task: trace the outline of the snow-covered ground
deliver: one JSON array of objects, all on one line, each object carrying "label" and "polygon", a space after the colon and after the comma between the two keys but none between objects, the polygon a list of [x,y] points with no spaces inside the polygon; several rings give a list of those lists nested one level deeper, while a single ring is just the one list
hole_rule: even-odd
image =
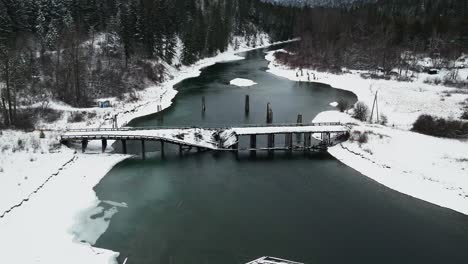
[{"label": "snow-covered ground", "polygon": [[[402,82],[394,80],[378,80],[361,78],[360,74],[366,72],[358,71],[352,71],[340,75],[310,70],[291,69],[274,61],[274,51],[267,53],[266,59],[270,61],[269,72],[273,74],[287,78],[291,80],[304,82],[311,81],[324,83],[336,88],[350,91],[357,95],[360,100],[372,107],[376,92],[378,95],[378,101],[379,111],[387,117],[390,126],[406,129],[410,129],[415,120],[422,114],[430,114],[448,118],[459,118],[462,113],[462,108],[461,103],[465,101],[468,97],[468,93],[463,93],[461,89],[434,85],[423,83],[429,78],[435,78],[444,76],[445,71],[441,71],[439,76],[432,75],[421,73],[415,81],[411,82]],[[468,69],[459,69],[459,79],[466,79],[468,75]]]},{"label": "snow-covered ground", "polygon": [[[296,81],[313,81],[322,82],[337,88],[347,90],[356,94],[360,100],[371,107],[377,91],[380,111],[386,115],[389,121],[388,126],[384,126],[359,122],[347,114],[336,111],[328,111],[320,114],[312,121],[317,122],[334,122],[353,123],[352,140],[330,148],[329,152],[339,160],[370,178],[397,191],[468,215],[468,140],[443,139],[419,134],[408,130],[420,114],[429,114],[449,118],[458,118],[461,114],[461,103],[468,99],[468,94],[460,93],[454,88],[424,84],[423,80],[428,77],[422,74],[413,82],[362,79],[359,72],[353,71],[346,74],[338,75],[308,70],[290,69],[275,62],[273,51],[265,57],[270,61],[269,72]],[[366,134],[368,138],[367,143],[359,143],[358,137],[362,134]],[[459,72],[466,78],[468,71],[464,69]]]},{"label": "snow-covered ground", "polygon": [[[34,263],[74,263],[78,264],[89,263],[112,263],[119,253],[92,247],[88,244],[75,241],[74,230],[80,230],[72,225],[79,216],[79,212],[96,205],[98,201],[93,188],[112,167],[127,157],[118,155],[86,155],[76,154],[71,162],[64,167],[42,188],[19,207],[0,219],[0,248],[2,248],[2,263],[19,263],[23,264]],[[29,174],[31,178],[41,175],[35,173],[34,168],[30,168]]]},{"label": "snow-covered ground", "polygon": [[[3,250],[1,259],[13,263],[116,263],[117,253],[92,247],[77,240],[96,240],[106,229],[105,217],[97,220],[99,229],[84,232],[82,223],[87,223],[83,219],[83,212],[90,208],[95,208],[99,201],[92,189],[107,173],[113,166],[129,156],[111,155],[83,155],[59,145],[54,148],[49,147],[58,143],[58,133],[47,131],[57,129],[95,127],[112,127],[111,117],[117,115],[118,125],[123,126],[133,119],[160,111],[170,106],[177,92],[172,86],[185,79],[198,76],[204,68],[219,62],[244,59],[235,53],[271,45],[264,36],[255,43],[236,41],[237,50],[231,47],[227,51],[211,58],[204,59],[191,66],[185,66],[179,69],[168,67],[170,79],[161,85],[149,87],[136,93],[137,101],[120,101],[110,98],[114,107],[103,109],[97,108],[77,109],[59,102],[49,102],[49,108],[66,111],[60,120],[52,124],[42,123],[38,124],[39,128],[45,129],[45,139],[40,139],[39,132],[29,133],[14,131],[1,131],[0,141],[0,246]],[[83,122],[69,123],[69,117],[74,113],[82,113],[85,117]],[[89,144],[87,153],[100,151],[100,147]],[[111,216],[118,208],[114,206],[110,211],[104,212],[104,216]]]},{"label": "snow-covered ground", "polygon": [[237,78],[230,81],[230,85],[232,85],[242,87],[248,87],[258,84],[253,81],[248,79],[238,78]]}]

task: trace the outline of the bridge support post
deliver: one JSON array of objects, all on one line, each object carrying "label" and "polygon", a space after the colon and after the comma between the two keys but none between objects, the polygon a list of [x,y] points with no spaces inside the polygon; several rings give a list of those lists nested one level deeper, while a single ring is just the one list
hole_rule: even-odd
[{"label": "bridge support post", "polygon": [[127,154],[127,150],[126,139],[123,139],[121,140],[122,144],[122,148],[123,154]]},{"label": "bridge support post", "polygon": [[252,135],[250,135],[250,150],[251,148],[250,154],[252,155],[256,155],[257,141],[256,135],[254,134]]},{"label": "bridge support post", "polygon": [[145,143],[145,141],[143,140],[141,140],[141,144],[142,158],[144,161],[146,158]]},{"label": "bridge support post", "polygon": [[[297,124],[298,126],[302,125],[303,121],[303,117],[302,114],[298,114],[297,119]],[[296,136],[297,145],[298,144],[300,144],[302,136],[302,134],[301,133],[297,133]]]},{"label": "bridge support post", "polygon": [[107,147],[107,139],[102,139],[102,153],[105,153],[105,151]]},{"label": "bridge support post", "polygon": [[236,142],[233,146],[234,151],[235,149],[236,155],[237,155],[239,151],[239,137],[240,136],[236,135]]},{"label": "bridge support post", "polygon": [[286,134],[285,135],[285,147],[289,150],[287,151],[292,152],[293,148],[293,135],[292,133],[288,133]]},{"label": "bridge support post", "polygon": [[85,153],[88,143],[88,140],[87,139],[83,139],[82,142],[82,153]]},{"label": "bridge support post", "polygon": [[275,147],[275,135],[273,134],[269,134],[268,137],[268,152],[271,153],[275,150],[272,149]]},{"label": "bridge support post", "polygon": [[304,133],[304,151],[306,151],[310,148],[311,144],[311,133]]},{"label": "bridge support post", "polygon": [[161,140],[160,143],[161,152],[161,156],[164,157],[165,155],[165,146],[164,141]]}]

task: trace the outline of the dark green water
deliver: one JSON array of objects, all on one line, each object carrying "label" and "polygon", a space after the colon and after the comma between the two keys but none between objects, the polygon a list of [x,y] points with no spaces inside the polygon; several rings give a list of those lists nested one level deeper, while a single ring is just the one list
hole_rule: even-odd
[{"label": "dark green water", "polygon": [[[111,221],[109,229],[98,241],[97,246],[121,252],[120,262],[128,256],[128,263],[196,264],[201,263],[243,263],[264,255],[270,255],[310,263],[468,263],[468,217],[398,193],[372,181],[325,153],[299,154],[289,156],[278,153],[272,158],[262,154],[253,159],[244,153],[237,158],[230,153],[193,153],[182,156],[169,152],[163,160],[157,153],[147,160],[128,160],[115,167],[94,190],[100,199],[127,203],[129,208],[121,208]],[[265,72],[267,63],[261,50],[247,53],[247,60],[218,64],[204,70],[200,77],[187,80],[178,85],[179,93],[173,106],[162,113],[135,120],[131,125],[138,126],[169,125],[216,125],[265,122],[266,102],[272,102],[276,122],[293,122],[299,112],[304,115],[304,120],[310,121],[317,113],[331,108],[328,104],[343,98],[353,102],[357,99],[352,94],[319,84],[300,84],[276,77]],[[228,85],[229,81],[238,77],[250,79],[259,84],[249,88],[240,88]],[[243,109],[244,94],[251,95],[251,114],[246,118]],[[205,115],[201,113],[201,95],[206,96],[207,108]]]}]

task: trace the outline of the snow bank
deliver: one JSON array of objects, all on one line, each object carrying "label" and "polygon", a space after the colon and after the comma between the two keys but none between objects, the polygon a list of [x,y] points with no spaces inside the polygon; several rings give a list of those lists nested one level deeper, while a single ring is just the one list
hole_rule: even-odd
[{"label": "snow bank", "polygon": [[35,191],[39,190],[46,182],[50,178],[54,177],[61,169],[64,164],[73,159],[73,151],[58,144],[57,133],[53,132],[45,132],[45,138],[41,139],[39,132],[29,133],[7,130],[5,131],[0,131],[0,167],[0,192],[1,196],[0,203],[0,221],[7,213],[13,207],[22,204],[24,201],[32,198]]},{"label": "snow bank", "polygon": [[[467,99],[467,95],[460,93],[458,89],[449,87],[431,85],[423,82],[430,76],[427,74],[420,74],[418,78],[412,82],[401,82],[393,80],[384,80],[364,79],[359,75],[366,72],[358,71],[352,71],[340,75],[305,69],[301,72],[300,69],[291,69],[283,65],[278,64],[275,60],[274,51],[270,51],[265,58],[270,61],[268,72],[291,80],[304,82],[311,81],[324,83],[336,88],[350,91],[357,95],[359,99],[371,107],[373,103],[375,95],[378,91],[379,112],[387,116],[389,125],[404,129],[409,129],[417,118],[422,114],[431,114],[446,118],[457,118],[461,116],[462,112],[461,103]],[[459,74],[464,76],[465,72],[462,69]]]},{"label": "snow bank", "polygon": [[[468,156],[467,151],[468,141],[462,141],[432,137],[408,131],[394,129],[378,125],[363,124],[355,120],[356,125],[351,133],[367,133],[369,142],[360,144],[359,142],[351,140],[330,148],[329,152],[342,162],[384,185],[395,190],[440,206],[449,208],[468,215]],[[325,112],[318,115],[318,120],[334,118],[341,119],[338,112]]]},{"label": "snow bank", "polygon": [[127,156],[115,155],[84,155],[78,154],[72,162],[61,170],[58,175],[26,202],[0,220],[0,248],[2,248],[2,260],[13,263],[68,263],[72,264],[93,263],[112,263],[119,254],[111,251],[94,248],[85,243],[72,243],[74,237],[73,232],[70,228],[72,223],[76,221],[77,212],[84,210],[92,205],[96,205],[98,201],[93,188],[114,165],[123,160]]},{"label": "snow bank", "polygon": [[257,84],[257,83],[251,80],[247,79],[239,78],[237,78],[230,81],[230,85],[232,85],[242,87],[247,87],[252,86]]}]

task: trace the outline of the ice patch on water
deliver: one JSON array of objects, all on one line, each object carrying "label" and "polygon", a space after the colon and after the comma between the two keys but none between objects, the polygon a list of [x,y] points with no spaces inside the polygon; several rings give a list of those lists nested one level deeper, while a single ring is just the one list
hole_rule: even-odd
[{"label": "ice patch on water", "polygon": [[241,87],[247,87],[252,86],[258,84],[253,81],[248,79],[238,78],[231,80],[230,84],[233,85]]},{"label": "ice patch on water", "polygon": [[333,107],[337,107],[339,105],[338,102],[331,102],[329,105]]},{"label": "ice patch on water", "polygon": [[120,202],[122,203],[111,201],[106,200],[101,202],[112,206],[118,207],[127,208],[128,208],[128,205],[124,202]]},{"label": "ice patch on water", "polygon": [[[87,243],[91,245],[94,245],[102,234],[109,228],[111,218],[118,212],[117,206],[124,207],[123,204],[115,203],[119,205],[106,208],[104,208],[108,206],[99,206],[91,208],[81,213],[77,218],[75,223],[71,229],[71,232],[74,236],[74,241],[82,243]],[[109,201],[107,201],[103,204],[109,204]]]}]

